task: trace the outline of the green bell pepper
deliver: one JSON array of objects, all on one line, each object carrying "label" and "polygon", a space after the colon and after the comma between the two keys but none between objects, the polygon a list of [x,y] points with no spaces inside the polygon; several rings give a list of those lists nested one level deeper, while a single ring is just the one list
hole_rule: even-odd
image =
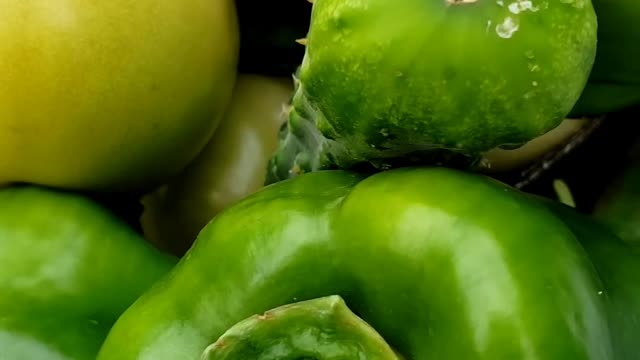
[{"label": "green bell pepper", "polygon": [[[170,274],[139,298],[116,322],[99,353],[98,360],[167,359],[338,359],[373,358],[389,359],[389,352],[380,353],[378,334],[390,348],[406,359],[573,359],[629,359],[640,350],[635,340],[640,332],[640,294],[633,287],[640,279],[640,256],[589,219],[562,205],[541,201],[481,175],[442,168],[403,168],[366,176],[344,171],[318,171],[268,186],[217,215],[200,234],[190,250]],[[354,315],[339,308],[341,298]],[[220,344],[236,348],[220,354]],[[278,321],[264,327],[257,319]],[[345,326],[355,331],[340,338]],[[326,347],[327,352],[320,354],[308,352]],[[260,351],[259,344],[271,345]]]},{"label": "green bell pepper", "polygon": [[607,226],[588,217],[579,214],[569,207],[547,201],[547,205],[551,211],[561,218],[581,242],[596,269],[604,287],[606,309],[609,325],[610,338],[612,342],[613,356],[608,358],[619,360],[635,359],[640,353],[640,346],[637,339],[640,334],[640,289],[637,285],[640,281],[640,252],[638,248],[631,246],[615,235]]},{"label": "green bell pepper", "polygon": [[0,358],[18,360],[93,360],[110,328],[124,310],[154,282],[171,268],[177,260],[154,249],[119,219],[95,203],[82,196],[38,187],[18,186],[0,189],[0,314]]}]

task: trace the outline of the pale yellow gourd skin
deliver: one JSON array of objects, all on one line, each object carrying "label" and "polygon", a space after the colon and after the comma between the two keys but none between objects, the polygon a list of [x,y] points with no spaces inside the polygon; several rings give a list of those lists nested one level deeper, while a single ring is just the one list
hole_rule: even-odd
[{"label": "pale yellow gourd skin", "polygon": [[230,98],[235,79],[239,38],[234,0],[121,0],[99,1],[73,0],[0,0],[0,183],[26,182],[66,188],[98,190],[126,190],[150,188],[182,170],[202,149],[211,137]]}]

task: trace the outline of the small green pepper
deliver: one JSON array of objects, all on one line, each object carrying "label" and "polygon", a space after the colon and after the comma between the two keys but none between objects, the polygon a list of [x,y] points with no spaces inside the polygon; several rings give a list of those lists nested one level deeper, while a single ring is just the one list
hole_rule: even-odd
[{"label": "small green pepper", "polygon": [[144,291],[175,264],[176,259],[154,249],[119,219],[96,204],[79,195],[30,186],[17,186],[0,189],[0,314],[0,358],[15,360],[93,360],[109,330],[118,317]]}]

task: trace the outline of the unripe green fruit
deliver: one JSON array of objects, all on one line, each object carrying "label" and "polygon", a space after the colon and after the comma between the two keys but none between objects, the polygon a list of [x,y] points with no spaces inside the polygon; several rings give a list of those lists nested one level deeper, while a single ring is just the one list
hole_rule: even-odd
[{"label": "unripe green fruit", "polygon": [[558,126],[572,108],[583,90],[595,57],[597,24],[595,13],[590,0],[545,1],[539,0],[401,0],[315,0],[305,56],[298,72],[298,84],[287,129],[269,170],[272,182],[303,172],[331,168],[351,168],[363,165],[380,169],[409,164],[442,163],[467,166],[477,164],[485,151],[498,147],[516,147]]},{"label": "unripe green fruit", "polygon": [[230,0],[120,0],[98,1],[76,0],[0,0],[0,183],[25,182],[65,188],[100,190],[142,190],[159,185],[182,170],[204,147],[213,133],[230,99],[235,79],[238,47],[238,29],[234,2]]}]

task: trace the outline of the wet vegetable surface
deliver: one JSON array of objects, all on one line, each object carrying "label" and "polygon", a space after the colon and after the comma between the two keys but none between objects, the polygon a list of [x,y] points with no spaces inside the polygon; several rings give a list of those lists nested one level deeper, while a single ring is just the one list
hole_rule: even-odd
[{"label": "wet vegetable surface", "polygon": [[441,163],[454,166],[477,166],[482,153],[498,146],[517,146],[556,127],[569,112],[582,92],[594,60],[596,47],[596,16],[589,0],[552,2],[546,1],[403,1],[401,6],[381,0],[367,2],[322,0],[314,3],[305,56],[298,73],[297,89],[287,128],[282,134],[281,145],[271,164],[269,182],[292,177],[302,172],[333,168],[351,168],[363,164],[380,170],[402,165]]}]

